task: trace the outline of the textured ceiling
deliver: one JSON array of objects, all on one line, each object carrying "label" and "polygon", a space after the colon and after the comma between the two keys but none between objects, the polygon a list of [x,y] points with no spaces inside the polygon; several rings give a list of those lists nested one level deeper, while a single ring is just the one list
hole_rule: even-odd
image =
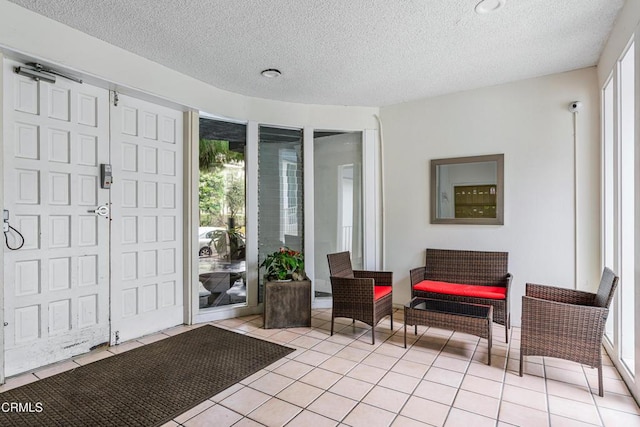
[{"label": "textured ceiling", "polygon": [[[478,15],[474,11],[477,0],[120,0],[10,0],[17,4],[219,88],[250,96],[301,103],[361,106],[380,106],[586,67],[595,65],[624,0],[508,0],[504,8],[492,14]],[[277,67],[284,74],[279,79],[268,79],[260,76],[260,70]]]}]

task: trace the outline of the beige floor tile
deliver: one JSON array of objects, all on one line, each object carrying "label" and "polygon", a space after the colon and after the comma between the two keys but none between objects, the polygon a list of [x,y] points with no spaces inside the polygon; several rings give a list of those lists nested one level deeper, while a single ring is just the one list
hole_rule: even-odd
[{"label": "beige floor tile", "polygon": [[502,391],[502,383],[471,375],[466,375],[463,380],[461,385],[461,389],[485,395],[491,397],[496,398],[500,398]]},{"label": "beige floor tile", "polygon": [[613,410],[605,408],[600,408],[600,414],[604,423],[604,427],[629,427],[633,426],[635,427],[640,426],[640,416],[623,412]]},{"label": "beige floor tile", "polygon": [[325,392],[309,406],[307,409],[314,412],[337,421],[341,421],[353,408],[358,403],[351,399],[328,392]]},{"label": "beige floor tile", "polygon": [[258,379],[248,384],[248,386],[254,389],[273,396],[281,391],[291,384],[292,384],[294,380],[288,377],[283,376],[276,373],[267,373],[266,375],[262,376]]},{"label": "beige floor tile", "polygon": [[274,341],[276,341],[280,343],[289,343],[299,338],[300,336],[301,335],[288,331],[281,330],[275,334],[271,335],[269,338]]},{"label": "beige floor tile", "polygon": [[356,362],[360,362],[369,355],[369,352],[360,349],[347,346],[339,352],[334,355],[339,357]]},{"label": "beige floor tile", "polygon": [[86,355],[80,356],[74,359],[75,362],[80,365],[85,365],[110,357],[114,356],[114,354],[105,350],[101,350],[96,352],[92,352]]},{"label": "beige floor tile", "polygon": [[322,342],[322,341],[323,340],[304,335],[300,336],[297,337],[297,338],[290,342],[290,344],[299,347],[307,348],[308,349]]},{"label": "beige floor tile", "polygon": [[500,406],[499,416],[498,419],[509,424],[524,427],[542,427],[549,426],[549,417],[548,413],[508,402],[503,401]]},{"label": "beige floor tile", "polygon": [[626,396],[613,393],[605,393],[604,397],[599,397],[597,394],[593,396],[595,400],[596,404],[599,408],[605,408],[618,411],[625,412],[636,415],[640,415],[640,409],[634,399],[630,396]]},{"label": "beige floor tile", "polygon": [[310,404],[324,392],[324,390],[299,381],[297,381],[287,387],[279,393],[278,393],[276,397],[303,408],[307,407]]},{"label": "beige floor tile", "polygon": [[185,332],[189,331],[193,329],[191,326],[187,325],[179,325],[162,331],[163,333],[171,336],[178,335]]},{"label": "beige floor tile", "polygon": [[594,405],[591,405],[576,401],[555,396],[548,396],[549,404],[549,412],[558,415],[572,419],[594,424],[598,424],[600,420],[598,413]]},{"label": "beige floor tile", "polygon": [[330,355],[312,350],[307,350],[302,353],[295,358],[296,361],[317,367],[331,357]]},{"label": "beige floor tile", "polygon": [[66,361],[54,364],[47,367],[34,372],[34,375],[40,379],[46,378],[63,372],[69,371],[73,369],[78,368],[80,365],[71,360],[66,360]]},{"label": "beige floor tile", "polygon": [[350,371],[357,363],[349,360],[338,357],[332,357],[328,359],[318,367],[343,375]]},{"label": "beige floor tile", "polygon": [[286,427],[335,427],[338,423],[338,422],[325,417],[315,413],[307,410],[304,410],[296,416]]},{"label": "beige floor tile", "polygon": [[359,401],[369,392],[373,386],[373,384],[353,378],[347,377],[343,377],[329,389],[330,392]]},{"label": "beige floor tile", "polygon": [[274,372],[288,377],[294,379],[298,379],[306,374],[314,368],[312,366],[292,360],[291,359],[273,371]]},{"label": "beige floor tile", "polygon": [[342,378],[342,375],[334,372],[319,368],[316,368],[311,371],[299,379],[299,381],[303,382],[322,389],[327,390],[340,379]]},{"label": "beige floor tile", "polygon": [[269,371],[265,369],[261,369],[248,377],[240,381],[240,384],[244,385],[248,385],[254,382],[263,376],[270,372],[271,371]]},{"label": "beige floor tile", "polygon": [[224,427],[231,426],[242,418],[241,415],[223,406],[217,404],[210,408],[190,419],[183,424],[186,427],[206,427],[214,425],[217,427]]},{"label": "beige floor tile", "polygon": [[395,358],[401,358],[408,351],[403,346],[403,344],[399,343],[391,344],[386,343],[382,343],[379,347],[374,350],[375,353]]},{"label": "beige floor tile", "polygon": [[163,333],[156,333],[158,334],[153,334],[142,337],[136,340],[144,344],[150,344],[167,338],[170,336]]},{"label": "beige floor tile", "polygon": [[233,427],[263,427],[263,424],[260,423],[249,418],[245,417],[246,418],[243,418],[239,421],[237,423],[233,424]]},{"label": "beige floor tile", "polygon": [[361,363],[357,365],[351,370],[347,374],[348,377],[354,378],[371,383],[375,384],[382,379],[385,375],[388,372],[384,369],[377,368],[373,366],[365,365]]},{"label": "beige floor tile", "polygon": [[370,405],[396,413],[399,412],[402,407],[411,395],[380,386],[374,386],[365,397],[362,401]]},{"label": "beige floor tile", "polygon": [[320,352],[325,353],[330,355],[334,355],[343,349],[345,345],[331,342],[327,341],[323,341],[313,347],[314,350]]},{"label": "beige floor tile", "polygon": [[344,420],[344,423],[350,426],[357,427],[385,427],[389,426],[396,416],[394,413],[363,403],[359,403],[355,407]]},{"label": "beige floor tile", "polygon": [[399,360],[391,369],[391,371],[405,375],[412,376],[418,378],[423,378],[426,373],[429,370],[430,366],[418,363],[405,360]]},{"label": "beige floor tile", "polygon": [[333,336],[329,336],[326,340],[326,341],[338,344],[345,346],[352,344],[355,341],[354,338],[340,334],[334,334]]},{"label": "beige floor tile", "polygon": [[505,374],[503,369],[492,366],[489,366],[483,363],[471,362],[466,373],[476,376],[496,381],[502,382]]},{"label": "beige floor tile", "polygon": [[404,416],[397,416],[395,420],[392,424],[392,427],[430,427],[430,425]]},{"label": "beige floor tile", "polygon": [[277,427],[279,426],[283,426],[297,415],[302,410],[301,408],[284,401],[276,398],[272,398],[266,402],[254,411],[250,413],[248,417],[264,425]]},{"label": "beige floor tile", "polygon": [[409,394],[413,392],[420,381],[419,378],[409,376],[393,372],[389,372],[382,378],[378,385],[395,390],[405,393]]},{"label": "beige floor tile", "polygon": [[563,370],[572,371],[580,373],[583,373],[582,366],[581,364],[574,362],[562,359],[550,357],[544,357],[544,365],[548,367],[553,367],[558,368]]},{"label": "beige floor tile", "polygon": [[586,423],[579,421],[567,418],[552,414],[550,414],[550,426],[553,427],[594,427],[594,424]]},{"label": "beige floor tile", "polygon": [[464,374],[436,367],[431,367],[423,379],[458,388],[462,381]]},{"label": "beige floor tile", "polygon": [[486,417],[495,419],[497,417],[500,404],[500,400],[498,399],[471,392],[464,390],[460,390],[455,398],[453,406],[460,409],[482,415]]},{"label": "beige floor tile", "polygon": [[423,380],[419,384],[413,393],[416,396],[434,401],[451,406],[458,392],[457,388],[434,382]]},{"label": "beige floor tile", "polygon": [[444,369],[457,372],[466,372],[469,362],[468,360],[464,360],[453,358],[455,357],[443,356],[442,354],[433,361],[433,366]]},{"label": "beige floor tile", "polygon": [[[630,396],[629,390],[623,380],[617,379],[607,378],[603,378],[603,385],[605,394],[608,393],[614,393],[623,395]],[[591,389],[594,394],[598,394],[599,386],[597,374],[595,375],[590,375],[586,375],[589,385]]]},{"label": "beige floor tile", "polygon": [[4,385],[0,385],[0,393],[3,392],[37,381],[38,379],[33,373],[29,373],[27,374],[23,374],[13,377],[7,379]]},{"label": "beige floor tile", "polygon": [[455,408],[452,408],[443,427],[494,427],[496,423],[496,419],[485,417],[480,415]]},{"label": "beige floor tile", "polygon": [[247,415],[269,399],[271,397],[264,393],[245,387],[221,401],[220,404],[230,409],[243,415]]},{"label": "beige floor tile", "polygon": [[363,360],[362,363],[383,369],[390,369],[394,364],[398,362],[398,359],[394,357],[388,356],[382,354],[372,353]]},{"label": "beige floor tile", "polygon": [[578,372],[574,371],[570,371],[555,367],[545,366],[545,374],[548,380],[550,379],[573,384],[584,387],[588,387],[588,385],[585,374],[582,371]]},{"label": "beige floor tile", "polygon": [[561,382],[556,380],[548,379],[547,382],[547,394],[557,396],[586,403],[593,404],[593,396],[589,388],[570,383]]},{"label": "beige floor tile", "polygon": [[433,361],[437,358],[437,353],[430,350],[426,351],[422,350],[409,349],[402,357],[402,360],[410,361],[427,365],[432,365]]},{"label": "beige floor tile", "polygon": [[441,355],[444,356],[456,359],[470,361],[475,352],[476,345],[471,345],[468,343],[461,342],[457,342],[453,343],[450,341],[442,350]]},{"label": "beige floor tile", "polygon": [[529,389],[535,391],[544,393],[546,389],[546,383],[544,378],[539,377],[525,374],[521,377],[516,373],[508,371],[505,376],[504,380],[505,384],[508,384],[523,388]]},{"label": "beige floor tile", "polygon": [[502,396],[503,401],[509,402],[542,411],[547,411],[547,394],[514,386],[513,385],[505,384]]},{"label": "beige floor tile", "polygon": [[171,420],[161,426],[162,427],[180,427],[180,424],[172,420]]},{"label": "beige floor tile", "polygon": [[220,392],[211,398],[209,399],[212,401],[217,403],[223,400],[238,391],[244,388],[245,386],[239,383],[236,383],[230,387]]},{"label": "beige floor tile", "polygon": [[136,340],[132,341],[130,341],[114,346],[109,347],[107,350],[112,353],[116,354],[120,354],[133,349],[141,347],[146,344],[144,344]]},{"label": "beige floor tile", "polygon": [[216,404],[210,400],[206,400],[180,415],[180,416],[173,418],[177,423],[182,424],[197,415]]},{"label": "beige floor tile", "polygon": [[444,405],[436,402],[414,396],[411,396],[400,413],[400,414],[413,419],[436,426],[441,426],[443,425],[450,408],[448,405]]}]

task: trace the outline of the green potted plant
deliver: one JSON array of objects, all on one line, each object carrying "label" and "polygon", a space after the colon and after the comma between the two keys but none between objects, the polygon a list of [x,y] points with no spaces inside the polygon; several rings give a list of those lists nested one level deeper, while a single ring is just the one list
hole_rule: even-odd
[{"label": "green potted plant", "polygon": [[259,266],[265,268],[264,299],[264,329],[274,328],[307,327],[311,326],[311,282],[306,276],[304,269],[304,255],[285,246],[268,255]]},{"label": "green potted plant", "polygon": [[304,257],[302,253],[292,250],[287,247],[283,247],[278,250],[268,255],[260,265],[265,268],[265,277],[267,281],[287,281],[291,280],[298,281],[306,279],[304,268]]}]

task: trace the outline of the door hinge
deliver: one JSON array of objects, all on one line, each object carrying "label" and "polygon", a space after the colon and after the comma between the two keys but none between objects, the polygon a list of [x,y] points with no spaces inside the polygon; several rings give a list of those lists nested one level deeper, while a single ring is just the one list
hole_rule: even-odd
[{"label": "door hinge", "polygon": [[119,335],[119,331],[115,331],[115,340],[114,338],[115,345],[118,345],[119,343],[120,338]]},{"label": "door hinge", "polygon": [[118,93],[116,91],[112,91],[112,99],[113,105],[117,107],[118,106],[119,98]]}]

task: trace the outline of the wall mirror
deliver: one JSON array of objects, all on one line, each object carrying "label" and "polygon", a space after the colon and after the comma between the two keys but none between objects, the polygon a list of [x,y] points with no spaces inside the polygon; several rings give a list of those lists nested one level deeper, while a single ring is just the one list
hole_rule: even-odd
[{"label": "wall mirror", "polygon": [[431,224],[473,224],[502,225],[504,221],[503,190],[504,178],[504,154],[440,159],[431,159],[430,182]]}]

